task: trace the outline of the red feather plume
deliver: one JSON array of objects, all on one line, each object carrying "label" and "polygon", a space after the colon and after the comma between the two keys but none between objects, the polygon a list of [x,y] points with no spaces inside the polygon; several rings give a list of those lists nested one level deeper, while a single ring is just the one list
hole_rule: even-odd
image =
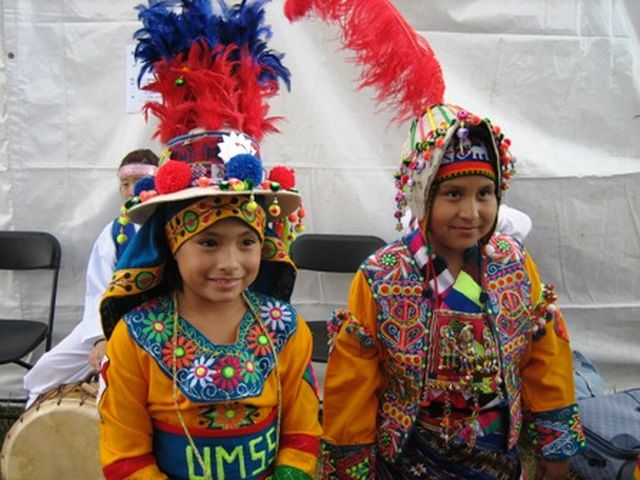
[{"label": "red feather plume", "polygon": [[266,100],[278,94],[278,81],[260,81],[261,68],[253,59],[246,48],[240,48],[234,45],[218,46],[212,50],[205,42],[194,42],[186,59],[180,55],[169,60],[161,60],[154,64],[154,81],[144,88],[161,94],[162,102],[149,102],[144,106],[145,114],[151,113],[158,117],[159,125],[155,134],[164,143],[177,136],[185,134],[195,128],[214,130],[230,128],[242,131],[260,141],[265,133],[278,131],[274,124],[280,117],[267,117],[269,106]]},{"label": "red feather plume", "polygon": [[327,22],[338,22],[343,32],[342,40],[344,48],[354,51],[356,61],[363,69],[360,79],[360,89],[371,85],[377,89],[376,98],[379,104],[389,106],[396,112],[394,119],[400,122],[419,116],[427,106],[443,101],[445,85],[440,65],[428,42],[414,30],[390,0],[287,0],[285,4],[285,13],[291,21],[303,16],[312,9]]}]

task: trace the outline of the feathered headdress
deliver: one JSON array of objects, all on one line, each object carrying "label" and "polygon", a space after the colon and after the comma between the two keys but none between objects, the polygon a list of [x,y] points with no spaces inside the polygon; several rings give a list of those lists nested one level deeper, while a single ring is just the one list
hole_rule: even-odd
[{"label": "feathered headdress", "polygon": [[280,79],[289,88],[290,72],[281,62],[283,55],[269,49],[266,42],[271,36],[271,30],[264,22],[264,0],[243,3],[230,7],[219,1],[219,12],[214,11],[209,0],[152,0],[149,7],[138,5],[139,17],[144,26],[133,35],[138,42],[134,55],[142,65],[140,77],[149,70],[154,73],[154,81],[143,88],[161,94],[161,102],[150,102],[144,107],[147,113],[151,112],[159,118],[160,124],[156,134],[164,142],[197,128],[216,130],[224,127],[239,130],[260,141],[265,133],[276,131],[273,117],[267,117],[269,106],[266,101],[278,93]]},{"label": "feathered headdress", "polygon": [[275,117],[270,117],[268,100],[278,93],[281,82],[289,87],[289,72],[282,62],[282,55],[269,49],[267,43],[272,31],[265,23],[264,0],[246,0],[232,7],[219,0],[214,9],[208,0],[150,0],[149,5],[136,7],[143,27],[134,33],[137,44],[135,55],[141,66],[141,76],[150,71],[154,80],[142,88],[160,94],[160,99],[146,104],[143,111],[159,117],[156,134],[165,145],[155,178],[136,183],[135,196],[126,205],[128,215],[134,223],[144,223],[123,255],[101,304],[103,329],[107,336],[124,313],[143,301],[165,293],[172,287],[165,273],[168,258],[185,242],[219,220],[229,217],[239,218],[257,231],[262,243],[260,272],[250,289],[288,301],[295,279],[295,267],[288,255],[289,244],[304,227],[302,220],[305,214],[295,183],[294,170],[277,165],[266,173],[260,157],[260,141],[266,133],[275,132]]},{"label": "feathered headdress", "polygon": [[149,6],[139,5],[136,10],[144,26],[133,34],[137,42],[135,57],[141,65],[139,81],[145,73],[152,72],[153,80],[143,89],[160,94],[161,100],[145,103],[144,112],[154,114],[159,120],[156,136],[166,145],[154,185],[134,198],[129,213],[134,221],[142,222],[151,214],[158,203],[215,194],[249,193],[263,203],[277,232],[288,242],[303,228],[300,221],[305,211],[294,213],[300,206],[300,198],[295,188],[295,172],[285,167],[272,168],[266,178],[260,155],[259,143],[265,134],[277,131],[275,124],[279,117],[269,116],[269,100],[278,94],[281,82],[289,89],[291,75],[282,62],[283,55],[270,49],[267,43],[273,33],[266,23],[264,7],[268,0],[247,0],[231,7],[221,0],[213,7],[210,0],[150,0]]},{"label": "feathered headdress", "polygon": [[403,17],[390,0],[285,0],[285,15],[292,21],[300,18],[313,11],[326,21],[336,23],[341,27],[344,48],[353,51],[358,65],[362,67],[360,88],[371,86],[377,89],[377,100],[381,105],[390,107],[395,113],[395,119],[400,122],[419,116],[429,105],[443,102],[445,85],[440,65],[427,41],[414,30]]},{"label": "feathered headdress", "polygon": [[[427,41],[413,29],[389,0],[285,0],[285,15],[292,21],[314,12],[327,22],[337,23],[342,29],[343,47],[354,52],[357,64],[362,68],[360,88],[371,86],[377,89],[377,102],[392,109],[396,121],[414,119],[402,153],[400,168],[395,172],[398,230],[402,229],[401,220],[409,208],[415,221],[425,216],[425,196],[439,171],[446,152],[455,138],[460,138],[459,148],[466,147],[469,131],[485,140],[489,159],[495,174],[496,183],[503,189],[507,188],[507,180],[515,173],[514,160],[509,151],[510,142],[496,125],[457,106],[443,104],[444,82],[441,67]],[[468,158],[473,152],[464,150],[453,156],[462,159]],[[465,170],[470,173],[476,170]]]}]

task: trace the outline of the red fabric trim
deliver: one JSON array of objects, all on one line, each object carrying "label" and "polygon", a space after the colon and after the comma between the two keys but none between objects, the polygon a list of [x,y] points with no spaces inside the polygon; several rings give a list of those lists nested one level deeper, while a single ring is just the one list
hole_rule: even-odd
[{"label": "red fabric trim", "polygon": [[315,455],[319,455],[320,439],[319,437],[303,434],[286,434],[281,436],[280,448],[290,448],[306,452]]},{"label": "red fabric trim", "polygon": [[458,162],[454,162],[440,167],[435,178],[437,180],[444,177],[455,176],[459,176],[462,174],[474,175],[475,174],[490,176],[490,178],[495,179],[495,173],[490,163],[481,161],[460,161]]},{"label": "red fabric trim", "polygon": [[106,480],[121,480],[138,471],[148,466],[156,463],[156,460],[153,454],[146,454],[141,456],[119,460],[103,468],[103,472]]},{"label": "red fabric trim", "polygon": [[[274,421],[277,413],[274,409],[268,417],[258,423],[250,426],[227,430],[219,429],[213,429],[194,427],[189,427],[189,432],[193,437],[204,438],[213,438],[236,437],[257,432],[265,428]],[[181,435],[185,434],[184,429],[179,425],[174,425],[156,420],[153,420],[153,427],[165,432]]]}]

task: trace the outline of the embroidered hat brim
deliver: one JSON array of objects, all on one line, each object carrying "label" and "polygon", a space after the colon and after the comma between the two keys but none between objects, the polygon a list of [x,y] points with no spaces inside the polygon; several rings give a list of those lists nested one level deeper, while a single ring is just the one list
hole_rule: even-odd
[{"label": "embroidered hat brim", "polygon": [[134,223],[141,224],[145,222],[153,213],[160,204],[212,196],[249,196],[253,194],[257,201],[263,198],[266,205],[272,204],[276,199],[280,207],[280,213],[276,216],[271,216],[271,218],[284,218],[301,206],[301,197],[297,192],[284,190],[275,192],[267,190],[257,189],[249,191],[221,190],[217,187],[191,187],[174,192],[157,196],[146,200],[146,201],[132,207],[128,212],[129,217]]}]

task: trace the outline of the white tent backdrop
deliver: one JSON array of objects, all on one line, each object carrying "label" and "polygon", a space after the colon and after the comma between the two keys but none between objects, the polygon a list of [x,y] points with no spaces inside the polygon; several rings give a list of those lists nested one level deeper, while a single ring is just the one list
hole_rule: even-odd
[{"label": "white tent backdrop", "polygon": [[[640,49],[640,4],[635,0],[400,0],[396,3],[411,23],[430,41],[443,67],[447,84],[446,99],[488,117],[506,130],[519,161],[519,174],[507,196],[508,203],[530,214],[535,227],[526,242],[547,282],[556,284],[575,347],[597,362],[609,387],[640,386]],[[61,239],[63,254],[55,332],[57,342],[80,320],[83,301],[84,272],[91,245],[103,225],[118,212],[116,165],[130,149],[145,147],[160,150],[141,114],[125,114],[126,49],[138,24],[134,9],[137,0],[2,0],[2,53],[0,57],[0,228],[48,230]],[[353,90],[358,71],[338,49],[337,31],[313,19],[290,25],[282,14],[282,0],[268,5],[269,22],[274,26],[273,46],[286,53],[286,62],[292,72],[292,90],[272,103],[272,113],[285,115],[280,134],[263,142],[263,157],[267,163],[283,163],[295,169],[309,214],[307,233],[371,233],[390,241],[397,236],[393,220],[393,174],[407,125],[389,124],[389,113],[377,111],[371,100],[373,92]],[[293,300],[308,317],[326,318],[333,305],[344,305],[349,278],[325,276],[321,292],[312,283],[310,274],[302,274]],[[43,309],[46,302],[30,282],[0,273],[0,311],[24,313]],[[20,395],[22,370],[0,367],[3,394]]]}]

